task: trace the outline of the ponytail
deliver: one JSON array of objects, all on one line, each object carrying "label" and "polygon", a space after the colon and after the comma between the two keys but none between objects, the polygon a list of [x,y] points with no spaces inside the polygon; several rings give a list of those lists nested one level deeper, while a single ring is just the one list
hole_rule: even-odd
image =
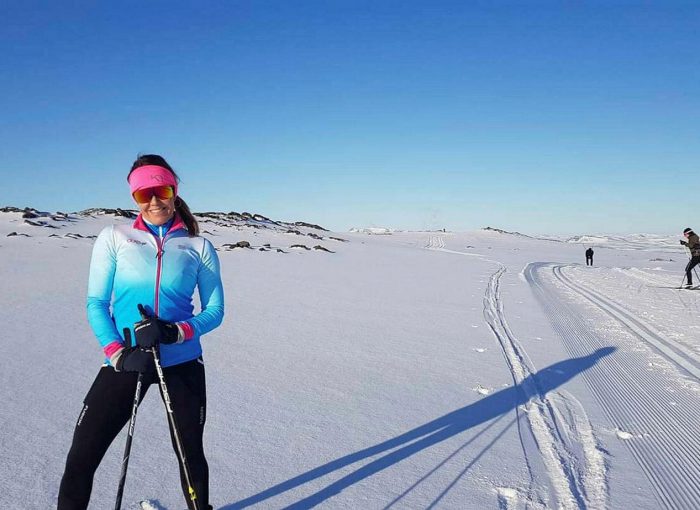
[{"label": "ponytail", "polygon": [[182,219],[185,224],[187,229],[190,236],[198,236],[200,231],[198,223],[185,201],[179,196],[175,200],[175,209]]}]

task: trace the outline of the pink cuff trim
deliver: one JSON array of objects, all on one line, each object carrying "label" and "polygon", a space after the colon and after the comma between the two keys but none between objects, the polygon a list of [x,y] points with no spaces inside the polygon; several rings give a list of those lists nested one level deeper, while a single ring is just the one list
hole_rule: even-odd
[{"label": "pink cuff trim", "polygon": [[110,358],[120,349],[124,347],[124,345],[119,341],[113,341],[105,347],[103,349],[104,352],[107,357]]},{"label": "pink cuff trim", "polygon": [[184,334],[184,340],[187,340],[192,339],[195,333],[193,326],[188,323],[189,322],[182,322],[177,323],[177,324],[182,330]]}]

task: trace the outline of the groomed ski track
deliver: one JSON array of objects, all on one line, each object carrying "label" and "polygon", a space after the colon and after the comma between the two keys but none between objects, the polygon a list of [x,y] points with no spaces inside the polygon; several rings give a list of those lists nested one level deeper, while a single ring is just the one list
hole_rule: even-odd
[{"label": "groomed ski track", "polygon": [[[700,440],[694,432],[700,420],[697,396],[680,388],[669,390],[667,378],[661,373],[648,369],[648,359],[633,346],[635,342],[645,344],[664,356],[692,378],[699,378],[700,362],[692,352],[662,335],[644,320],[627,310],[619,303],[573,279],[567,275],[567,266],[547,263],[531,263],[524,269],[523,274],[571,356],[582,356],[600,348],[612,346],[618,348],[615,353],[602,359],[582,375],[595,398],[618,431],[624,431],[620,436],[646,475],[658,499],[658,507],[678,509],[700,509]],[[581,308],[566,300],[556,289],[558,283],[607,314],[610,319],[622,326],[629,335],[604,340],[593,331],[580,312]]]},{"label": "groomed ski track", "polygon": [[[508,325],[500,293],[500,279],[507,269],[503,266],[490,277],[484,299],[484,316],[490,328],[500,345],[515,383],[524,394],[525,404],[516,408],[522,446],[527,460],[530,473],[530,486],[527,496],[511,502],[501,501],[500,506],[502,510],[521,507],[571,509],[581,508],[602,509],[607,507],[607,486],[605,460],[584,408],[574,396],[562,389],[548,391],[527,353]],[[544,465],[551,491],[550,495],[541,493],[543,485],[535,480],[532,465],[541,461]],[[581,358],[591,355],[592,351],[607,353],[607,349],[596,348],[580,354]],[[523,417],[528,421],[529,430],[522,430]],[[531,433],[532,440],[527,439]]]},{"label": "groomed ski track", "polygon": [[[493,335],[500,346],[513,380],[525,403],[516,407],[516,420],[530,478],[527,488],[498,488],[498,504],[500,510],[556,508],[562,510],[585,508],[603,509],[608,507],[608,492],[605,459],[584,408],[574,396],[563,389],[550,390],[522,345],[508,324],[500,290],[501,277],[506,273],[506,267],[498,261],[475,254],[447,249],[442,236],[431,236],[425,249],[467,256],[476,256],[497,266],[497,271],[490,277],[483,300],[484,317]],[[597,359],[607,356],[612,350],[607,346],[600,346],[578,355],[582,359],[593,356]],[[542,480],[540,473],[546,474],[547,480]]]}]

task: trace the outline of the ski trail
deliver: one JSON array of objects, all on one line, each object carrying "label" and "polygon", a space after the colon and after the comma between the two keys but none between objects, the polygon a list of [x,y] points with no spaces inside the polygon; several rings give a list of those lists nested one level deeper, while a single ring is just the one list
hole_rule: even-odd
[{"label": "ski trail", "polygon": [[677,275],[661,275],[655,274],[636,268],[615,268],[612,270],[628,279],[638,282],[637,292],[640,293],[645,290],[650,291],[656,295],[667,298],[672,294],[684,309],[690,312],[700,312],[700,300],[690,292],[684,299],[683,292],[679,292],[681,281],[678,280]]},{"label": "ski trail", "polygon": [[445,243],[444,238],[443,236],[430,236],[428,243],[425,247],[425,248],[430,249],[441,249],[445,247]]},{"label": "ski trail", "polygon": [[470,257],[476,257],[495,264],[500,266],[500,262],[493,260],[485,258],[482,254],[476,253],[470,253],[461,251],[453,250],[447,248],[443,236],[430,236],[427,242],[424,247],[426,249],[465,256]]},{"label": "ski trail", "polygon": [[564,274],[561,266],[554,266],[553,271],[558,280],[572,290],[596,305],[631,330],[647,343],[653,346],[668,358],[696,378],[700,379],[700,359],[692,352],[677,343],[665,338],[650,325],[630,312],[624,309],[622,305],[579,283],[575,282]]},{"label": "ski trail", "polygon": [[[592,393],[645,474],[657,497],[659,506],[664,508],[685,509],[700,508],[700,468],[697,461],[700,456],[700,440],[694,432],[700,419],[697,396],[679,386],[669,393],[668,379],[664,374],[648,370],[646,355],[630,348],[640,341],[652,345],[689,373],[697,372],[698,364],[693,355],[659,334],[641,319],[598,292],[583,286],[567,277],[561,266],[542,263],[528,264],[523,273],[554,328],[559,333],[568,352],[573,356],[580,356],[592,350],[613,344],[620,347],[613,356],[606,357],[582,374]],[[591,325],[582,317],[580,308],[562,299],[560,294],[551,288],[555,282],[563,285],[585,301],[592,303],[623,327],[628,334],[605,340],[592,331]]]},{"label": "ski trail", "polygon": [[[564,510],[580,508],[605,508],[607,500],[607,482],[604,458],[597,444],[584,409],[574,397],[563,391],[544,393],[539,385],[534,366],[507,323],[499,290],[500,280],[506,269],[502,266],[490,278],[484,298],[484,314],[486,321],[501,347],[515,382],[525,394],[528,403],[516,409],[518,424],[522,416],[526,417],[536,445],[538,455],[542,460],[554,493],[556,507]],[[519,492],[509,489],[498,489],[498,503],[500,508],[513,508]],[[543,500],[531,492],[528,496],[529,501]],[[534,476],[528,459],[532,487]]]}]

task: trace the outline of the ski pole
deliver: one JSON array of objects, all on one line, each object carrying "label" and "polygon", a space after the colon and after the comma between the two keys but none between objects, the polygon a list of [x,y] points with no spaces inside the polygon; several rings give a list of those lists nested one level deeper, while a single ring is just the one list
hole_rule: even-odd
[{"label": "ski pole", "polygon": [[[158,380],[169,423],[174,436],[178,455],[184,474],[189,497],[195,510],[200,510],[200,507],[193,484],[182,442],[180,433],[176,423],[176,419],[173,411],[165,379],[164,374],[156,347],[152,347],[150,350],[153,354],[156,371],[158,376]],[[140,303],[139,308],[142,314],[146,314],[145,310]]]},{"label": "ski pole", "polygon": [[[692,260],[692,252],[688,246],[686,244],[685,248],[686,247],[689,259],[689,261]],[[698,280],[700,281],[700,277],[698,275],[697,268],[693,267],[693,269],[692,270]],[[683,282],[687,276],[687,275],[685,276]]]},{"label": "ski pole", "polygon": [[[698,280],[700,281],[700,277],[698,277],[697,267],[693,267],[693,272]],[[692,260],[692,252],[688,247],[689,255],[689,260]]]},{"label": "ski pole", "polygon": [[[115,510],[121,510],[121,505],[125,483],[133,436],[136,418],[140,399],[143,380],[143,373],[139,371],[138,375],[131,415],[128,428],[128,432],[122,464],[121,472],[116,499]],[[124,328],[124,332],[126,347],[131,346],[131,336],[129,328]]]}]

